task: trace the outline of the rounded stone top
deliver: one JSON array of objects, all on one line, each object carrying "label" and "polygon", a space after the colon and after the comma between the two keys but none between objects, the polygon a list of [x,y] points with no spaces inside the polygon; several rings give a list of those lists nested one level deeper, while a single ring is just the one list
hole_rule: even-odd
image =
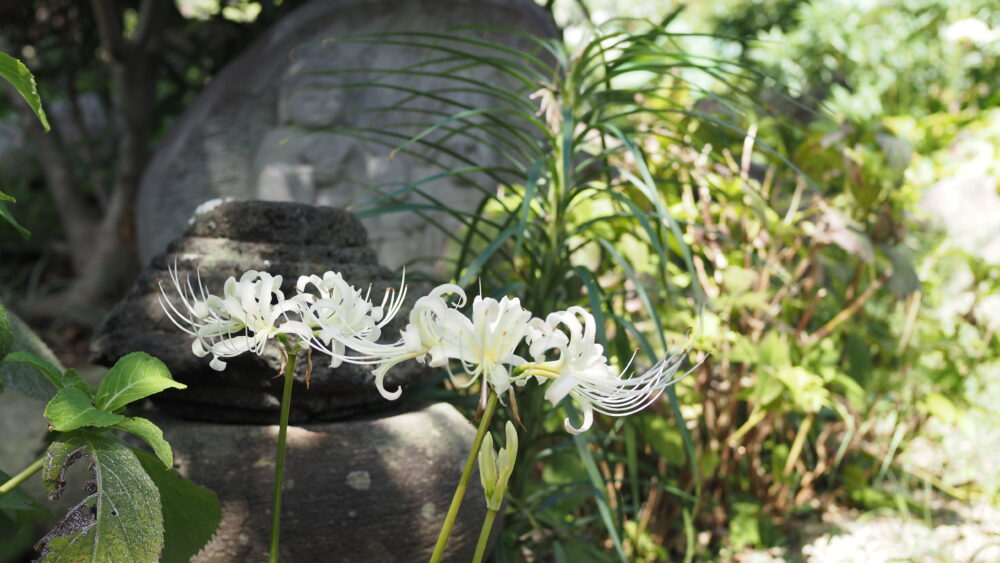
[{"label": "rounded stone top", "polygon": [[265,201],[212,200],[198,207],[185,232],[184,237],[222,238],[233,241],[265,243],[314,244],[341,247],[361,247],[367,244],[366,231],[357,217],[343,209],[338,208]]},{"label": "rounded stone top", "polygon": [[[228,276],[239,278],[246,270],[262,270],[283,278],[282,291],[289,296],[299,275],[320,275],[329,270],[340,272],[348,283],[360,288],[370,287],[373,297],[400,284],[399,277],[377,263],[374,252],[366,246],[366,231],[356,217],[341,209],[285,202],[225,201],[201,205],[182,236],[170,243],[166,252],[155,256],[137,279],[129,295],[113,309],[98,330],[92,345],[92,361],[108,367],[124,355],[141,350],[163,360],[175,378],[189,386],[183,391],[171,390],[154,396],[155,404],[183,418],[230,422],[273,422],[279,411],[281,391],[281,357],[277,344],[269,344],[261,356],[249,352],[227,360],[227,368],[221,373],[209,367],[209,358],[199,358],[191,352],[192,337],[173,325],[160,306],[160,283],[176,304],[167,268],[176,268],[182,283],[188,275],[194,284],[197,275],[208,291],[219,295]],[[341,419],[395,406],[377,393],[369,367],[347,364],[331,369],[327,355],[306,356],[302,351],[296,369],[291,418],[296,423]],[[427,369],[413,361],[395,366],[385,381],[387,388],[415,383],[427,377]],[[383,331],[382,342],[395,341],[409,316],[409,302]],[[306,388],[306,372],[311,368],[309,384]]]}]

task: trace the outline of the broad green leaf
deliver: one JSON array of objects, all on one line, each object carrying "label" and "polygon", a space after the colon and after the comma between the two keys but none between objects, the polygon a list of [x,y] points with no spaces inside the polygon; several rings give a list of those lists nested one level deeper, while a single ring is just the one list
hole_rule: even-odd
[{"label": "broad green leaf", "polygon": [[129,417],[115,424],[112,428],[120,429],[135,435],[145,441],[153,450],[156,455],[165,466],[169,468],[173,466],[173,457],[172,450],[168,442],[163,438],[163,434],[161,429],[148,419],[140,417]]},{"label": "broad green leaf", "polygon": [[166,468],[151,454],[138,450],[133,450],[142,465],[159,490],[161,500],[165,541],[161,559],[163,563],[184,563],[201,550],[214,534],[221,521],[221,508],[215,493],[184,478],[174,470]]},{"label": "broad green leaf", "polygon": [[93,476],[91,494],[69,511],[66,517],[36,545],[44,562],[71,562],[84,561],[107,562],[157,562],[163,543],[163,522],[159,491],[134,454],[125,444],[105,433],[76,432],[60,436],[47,451],[48,458],[43,471],[43,478],[52,498],[58,498],[64,486],[62,478],[66,468],[84,455],[92,457],[91,469]]},{"label": "broad green leaf", "polygon": [[[54,384],[50,377],[31,364],[22,362],[0,361],[0,385],[14,389],[36,400],[47,401],[52,398],[59,387]],[[27,325],[11,312],[7,311],[13,338],[12,353],[25,352],[43,360],[54,368],[50,371],[61,373],[62,369],[57,358],[48,347]]]},{"label": "broad green leaf", "polygon": [[36,87],[34,76],[23,63],[7,54],[0,52],[0,76],[9,82],[18,91],[38,118],[46,132],[50,127],[43,109],[41,100]]},{"label": "broad green leaf", "polygon": [[169,388],[183,389],[187,386],[173,380],[168,368],[158,359],[143,352],[134,352],[118,360],[101,383],[96,394],[96,405],[103,410],[112,412],[130,403]]},{"label": "broad green leaf", "polygon": [[4,305],[0,301],[0,362],[11,351],[13,344],[13,335],[11,326]]},{"label": "broad green leaf", "polygon": [[[16,487],[12,491],[0,496],[0,513],[6,514],[13,522],[19,524],[27,521],[50,518],[52,513],[44,506],[36,501],[20,487]],[[5,482],[11,477],[0,469],[0,483]]]},{"label": "broad green leaf", "polygon": [[95,407],[90,397],[83,391],[73,387],[60,389],[45,408],[45,414],[54,429],[65,432],[77,429],[85,426],[106,427],[118,423],[125,418],[121,415],[110,413]]}]

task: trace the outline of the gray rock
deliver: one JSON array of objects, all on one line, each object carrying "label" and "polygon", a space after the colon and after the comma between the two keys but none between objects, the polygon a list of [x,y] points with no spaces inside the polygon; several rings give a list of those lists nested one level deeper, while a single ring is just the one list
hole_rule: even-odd
[{"label": "gray rock", "polygon": [[[428,560],[476,431],[452,406],[441,403],[406,413],[364,420],[288,427],[280,559],[284,562],[305,561],[411,562]],[[173,448],[179,472],[216,492],[224,509],[221,526],[213,539],[193,561],[234,562],[267,560],[271,520],[270,514],[277,426],[236,425],[196,423],[160,416],[155,419]],[[486,506],[477,475],[473,475],[445,557],[449,561],[470,561]]]},{"label": "gray rock", "polygon": [[[161,280],[168,296],[174,294],[166,268],[177,267],[182,279],[199,276],[208,290],[220,295],[225,279],[255,269],[283,276],[282,289],[286,296],[294,294],[294,284],[300,275],[321,274],[329,270],[341,272],[349,283],[362,288],[372,284],[372,295],[379,297],[386,288],[398,288],[399,278],[375,262],[374,252],[365,246],[366,232],[356,217],[339,209],[284,202],[230,201],[195,216],[182,237],[171,243],[167,253],[156,256],[140,275],[128,297],[114,308],[97,332],[92,345],[94,363],[109,366],[128,353],[142,350],[164,361],[176,379],[189,385],[187,390],[162,392],[154,397],[156,404],[175,414],[197,420],[270,423],[278,418],[282,380],[276,377],[282,366],[278,344],[270,344],[260,357],[250,352],[230,359],[223,373],[209,367],[209,358],[199,358],[190,351],[193,338],[174,326],[162,309],[159,298]],[[306,377],[311,363],[304,351],[297,362],[291,418],[294,422],[341,419],[370,411],[398,407],[378,394],[368,367],[348,364],[332,369],[326,356],[315,354],[307,388]],[[429,371],[414,361],[395,366],[387,378],[387,388],[423,381]],[[382,341],[393,342],[407,321],[412,297],[384,331]],[[417,294],[422,287],[410,285]]]},{"label": "gray rock", "polygon": [[[429,52],[374,41],[366,44],[328,41],[345,35],[400,31],[440,33],[460,25],[504,26],[546,37],[555,36],[555,28],[546,12],[530,0],[422,0],[403,2],[384,0],[318,0],[305,5],[274,26],[243,55],[215,77],[167,135],[145,173],[138,198],[136,223],[142,259],[147,262],[183,231],[190,213],[204,201],[217,198],[290,200],[341,207],[360,206],[382,197],[381,192],[420,180],[438,171],[420,151],[391,156],[392,149],[423,128],[399,125],[414,118],[398,111],[372,112],[402,100],[403,92],[374,86],[355,88],[346,85],[381,80],[421,91],[468,86],[462,82],[428,78],[417,73],[388,77],[377,69],[434,69],[426,64]],[[457,220],[443,214],[405,212],[371,216],[363,220],[381,262],[393,268],[421,257],[440,257],[449,241],[448,234],[432,227],[429,217],[448,230],[457,227]],[[485,143],[461,134],[433,136],[454,153],[441,163],[449,167],[460,163],[499,164],[499,156]],[[480,190],[454,179],[443,179],[420,185],[424,192],[457,208],[472,211],[482,197]],[[499,72],[484,68],[455,70],[455,76],[474,78],[513,91],[526,86],[509,84]],[[528,41],[509,33],[467,28],[464,33],[517,48],[529,46]],[[465,108],[425,98],[407,101],[416,109],[448,115]],[[471,108],[487,104],[483,95],[468,91],[459,93],[455,100]],[[402,202],[428,203],[413,194]],[[482,182],[490,190],[497,182]],[[303,238],[300,243],[321,243]]]}]

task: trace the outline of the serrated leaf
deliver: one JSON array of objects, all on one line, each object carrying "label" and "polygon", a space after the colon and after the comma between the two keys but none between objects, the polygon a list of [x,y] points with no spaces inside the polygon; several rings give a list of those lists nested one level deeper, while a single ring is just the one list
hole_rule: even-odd
[{"label": "serrated leaf", "polygon": [[165,466],[169,468],[173,466],[173,457],[172,450],[169,444],[163,437],[162,430],[155,424],[146,418],[140,417],[131,417],[123,420],[114,425],[113,428],[119,429],[130,433],[144,440],[153,450],[156,455]]},{"label": "serrated leaf", "polygon": [[[46,519],[51,517],[51,512],[44,506],[36,501],[20,487],[16,487],[11,491],[0,496],[0,513],[6,514],[16,525],[33,520]],[[0,483],[5,482],[10,479],[9,475],[0,470]]]},{"label": "serrated leaf", "polygon": [[161,500],[165,541],[161,559],[163,563],[184,563],[201,550],[214,534],[221,521],[221,507],[214,492],[182,477],[175,470],[166,468],[152,455],[143,451],[133,450],[140,462],[159,490]]},{"label": "serrated leaf", "polygon": [[75,430],[84,426],[101,427],[111,426],[124,420],[124,416],[110,413],[95,407],[90,397],[83,391],[74,387],[60,389],[46,407],[44,414],[54,429],[65,432]]},{"label": "serrated leaf", "polygon": [[[48,376],[29,364],[18,362],[0,362],[0,385],[14,389],[34,399],[48,401],[56,392],[58,387],[51,381]],[[24,322],[11,312],[7,311],[8,318],[12,330],[13,342],[11,353],[20,352],[27,352],[53,366],[56,372],[62,373],[62,369],[58,360],[48,347]]]},{"label": "serrated leaf", "polygon": [[[49,490],[62,491],[61,477],[67,467],[86,454],[92,458],[93,480],[87,484],[88,496],[68,512],[67,516],[34,546],[41,554],[40,561],[52,563],[85,561],[108,562],[114,561],[155,562],[163,545],[163,522],[159,491],[132,451],[120,441],[104,433],[78,432],[60,436],[50,447],[43,477]],[[53,483],[52,476],[58,476],[59,482]]]},{"label": "serrated leaf", "polygon": [[36,87],[34,76],[22,62],[4,53],[0,53],[0,76],[10,83],[24,99],[40,121],[45,131],[49,131],[50,127],[43,109],[41,100]]},{"label": "serrated leaf", "polygon": [[158,359],[143,352],[134,352],[118,360],[101,383],[96,394],[96,405],[103,410],[112,412],[130,403],[169,388],[184,389],[185,385],[173,380],[168,368]]}]

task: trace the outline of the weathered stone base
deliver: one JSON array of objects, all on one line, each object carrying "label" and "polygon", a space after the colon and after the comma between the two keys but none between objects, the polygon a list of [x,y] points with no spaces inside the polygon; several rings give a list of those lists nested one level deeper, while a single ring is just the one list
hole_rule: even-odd
[{"label": "weathered stone base", "polygon": [[[452,406],[441,403],[410,411],[364,420],[294,426],[288,429],[280,559],[284,561],[407,562],[428,560],[475,434],[474,427]],[[223,507],[223,521],[215,537],[193,561],[266,561],[270,539],[271,505],[277,426],[231,425],[184,421],[161,415],[155,419],[173,447],[178,470],[192,480],[217,492]],[[454,529],[446,557],[447,561],[470,561],[486,509],[478,478],[474,475]]]}]

